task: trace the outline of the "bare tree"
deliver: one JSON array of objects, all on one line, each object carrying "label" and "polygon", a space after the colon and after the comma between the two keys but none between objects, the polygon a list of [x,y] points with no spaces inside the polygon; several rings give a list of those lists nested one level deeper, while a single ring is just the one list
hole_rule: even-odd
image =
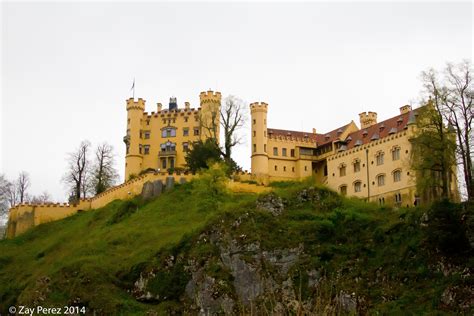
[{"label": "bare tree", "polygon": [[446,118],[456,131],[458,150],[458,154],[460,158],[468,197],[469,201],[474,199],[473,159],[472,154],[474,150],[473,132],[472,127],[474,115],[473,101],[474,97],[474,83],[472,75],[473,71],[471,63],[467,60],[456,65],[448,63],[445,70],[445,81],[446,90],[448,94],[443,104]]},{"label": "bare tree", "polygon": [[220,115],[220,124],[224,138],[224,145],[220,150],[225,162],[231,167],[233,163],[232,158],[232,148],[242,142],[242,137],[238,135],[238,130],[242,128],[246,121],[245,109],[243,101],[234,96],[230,96],[225,99],[225,104],[221,106],[219,114],[214,114],[209,118],[205,118],[201,117],[200,120],[201,126],[206,130],[208,134],[215,139],[219,139],[217,124],[218,119],[217,115]]},{"label": "bare tree", "polygon": [[7,180],[3,174],[0,174],[0,217],[4,217],[7,214],[9,206],[9,192],[11,183]]},{"label": "bare tree", "polygon": [[28,190],[30,186],[30,178],[28,173],[24,171],[20,172],[20,173],[16,182],[16,188],[18,193],[18,197],[19,203],[23,203],[27,201],[28,199],[27,194],[28,196]]},{"label": "bare tree", "polygon": [[62,180],[66,185],[71,192],[72,200],[77,201],[82,198],[86,198],[87,194],[87,177],[88,171],[90,167],[88,158],[89,150],[91,145],[89,141],[82,141],[80,145],[77,150],[68,154],[68,169]]},{"label": "bare tree", "polygon": [[39,195],[34,197],[29,201],[34,204],[51,203],[51,198],[50,194],[46,191],[44,191]]},{"label": "bare tree", "polygon": [[95,194],[103,192],[114,185],[118,178],[118,173],[114,167],[114,156],[113,147],[106,143],[104,143],[97,146],[95,154],[95,159],[93,169],[91,175],[91,184]]}]

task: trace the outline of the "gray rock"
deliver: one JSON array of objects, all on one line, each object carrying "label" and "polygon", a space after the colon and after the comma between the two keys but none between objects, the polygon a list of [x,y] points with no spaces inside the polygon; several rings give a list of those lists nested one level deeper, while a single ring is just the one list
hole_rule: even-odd
[{"label": "gray rock", "polygon": [[171,190],[174,186],[174,177],[172,176],[168,176],[166,179],[166,190]]},{"label": "gray rock", "polygon": [[281,215],[281,214],[284,209],[284,207],[282,199],[274,193],[272,192],[270,193],[265,195],[261,197],[257,200],[257,209],[267,211],[271,213],[275,216]]},{"label": "gray rock", "polygon": [[154,197],[154,186],[152,182],[147,181],[143,186],[142,189],[141,196],[144,200],[148,200]]},{"label": "gray rock", "polygon": [[153,182],[153,196],[156,197],[160,196],[164,189],[164,186],[162,181],[161,180],[157,180]]},{"label": "gray rock", "polygon": [[180,184],[183,184],[187,182],[186,178],[182,177],[181,177],[179,181]]}]

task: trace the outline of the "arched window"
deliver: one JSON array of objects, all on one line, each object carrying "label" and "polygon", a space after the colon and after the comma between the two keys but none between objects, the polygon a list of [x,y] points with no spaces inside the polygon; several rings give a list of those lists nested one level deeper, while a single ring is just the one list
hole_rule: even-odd
[{"label": "arched window", "polygon": [[362,185],[361,181],[358,181],[354,182],[354,192],[361,192]]},{"label": "arched window", "polygon": [[394,171],[393,172],[393,180],[394,182],[398,182],[401,181],[401,171],[402,170],[398,169]]},{"label": "arched window", "polygon": [[339,167],[339,171],[340,177],[345,176],[346,174],[346,166],[345,164],[341,164]]},{"label": "arched window", "polygon": [[171,152],[176,151],[176,143],[173,143],[169,141],[160,145],[160,148],[162,152]]},{"label": "arched window", "polygon": [[359,159],[355,159],[353,163],[354,170],[354,174],[355,173],[360,171],[360,161]]},{"label": "arched window", "polygon": [[384,161],[384,152],[381,151],[377,153],[376,157],[376,161],[377,165],[383,165]]},{"label": "arched window", "polygon": [[340,194],[345,196],[346,194],[347,196],[347,185],[343,185],[341,186],[340,187]]},{"label": "arched window", "polygon": [[395,161],[400,159],[400,149],[401,151],[400,147],[397,146],[392,149],[392,160]]},{"label": "arched window", "polygon": [[384,186],[385,184],[385,174],[381,174],[377,176],[377,185],[380,186]]}]

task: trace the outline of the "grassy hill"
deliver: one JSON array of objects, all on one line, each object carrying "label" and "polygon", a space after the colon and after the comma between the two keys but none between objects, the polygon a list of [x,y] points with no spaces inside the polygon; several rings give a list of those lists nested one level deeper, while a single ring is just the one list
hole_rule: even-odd
[{"label": "grassy hill", "polygon": [[[14,239],[0,241],[0,313],[5,313],[10,305],[85,306],[90,314],[143,314],[196,313],[204,307],[212,312],[246,313],[263,314],[272,311],[339,314],[344,313],[388,313],[429,314],[472,313],[474,309],[474,261],[467,237],[466,215],[471,220],[472,212],[455,205],[443,205],[460,216],[439,221],[430,214],[446,214],[418,208],[395,210],[341,197],[327,189],[310,187],[306,184],[276,183],[272,194],[261,196],[246,194],[225,194],[211,204],[188,183],[176,187],[153,201],[115,201],[101,209],[77,214],[64,220],[41,225]],[[451,230],[462,232],[455,236],[445,234]]]}]

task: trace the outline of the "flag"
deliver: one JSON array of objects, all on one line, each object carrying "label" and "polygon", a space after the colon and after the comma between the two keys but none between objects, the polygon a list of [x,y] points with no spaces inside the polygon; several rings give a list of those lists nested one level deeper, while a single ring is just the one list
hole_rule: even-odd
[{"label": "flag", "polygon": [[135,78],[134,78],[132,86],[130,90],[133,90],[135,87]]}]

